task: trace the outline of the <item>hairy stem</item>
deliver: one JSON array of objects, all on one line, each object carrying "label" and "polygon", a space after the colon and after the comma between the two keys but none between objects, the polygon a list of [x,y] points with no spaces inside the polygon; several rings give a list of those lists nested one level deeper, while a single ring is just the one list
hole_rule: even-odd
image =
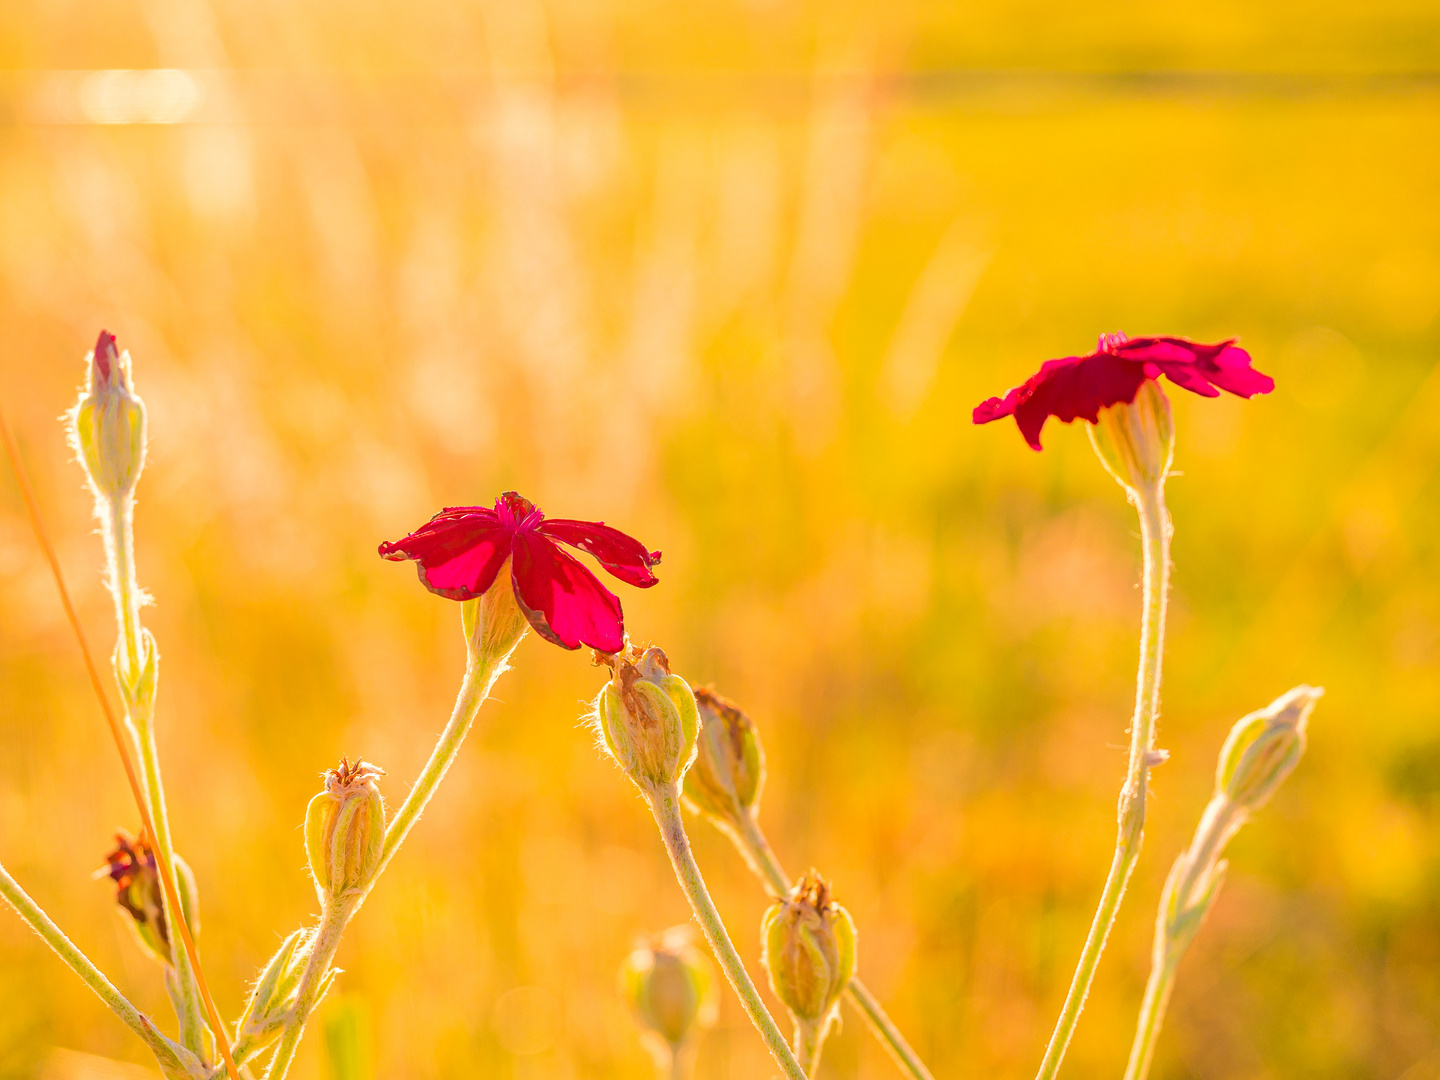
[{"label": "hairy stem", "polygon": [[[846,986],[845,993],[864,1018],[872,1033],[882,1044],[902,1073],[916,1080],[933,1080],[932,1074],[886,1013],[878,1001],[856,975]],[[784,897],[791,887],[791,880],[783,869],[753,813],[742,809],[737,813],[737,820],[724,828],[752,870],[779,897]]]},{"label": "hairy stem", "polygon": [[[103,524],[111,592],[115,602],[118,634],[119,670],[139,673],[144,653],[139,616],[140,592],[136,579],[133,537],[133,499],[126,497],[107,501],[108,515]],[[179,896],[178,873],[155,737],[153,699],[128,705],[127,714],[135,732],[154,833],[153,841],[160,853],[159,870],[168,876],[171,894]],[[186,949],[172,941],[171,954],[179,993],[178,1012],[181,1043],[203,1058],[205,1054],[205,1025],[201,992]],[[171,919],[186,919],[184,912],[170,912]],[[223,1032],[216,1032],[216,1039],[227,1040]],[[122,700],[131,701],[130,695],[122,692]]]},{"label": "hairy stem", "polygon": [[513,650],[513,644],[510,650],[497,657],[471,653],[451,717],[420,774],[403,803],[388,821],[378,878],[419,818],[454,760],[474,721],[499,676],[508,668],[508,660]]},{"label": "hairy stem", "polygon": [[1140,519],[1143,562],[1142,584],[1143,606],[1136,699],[1127,772],[1119,801],[1117,841],[1105,885],[1063,1007],[1037,1075],[1037,1080],[1051,1080],[1057,1073],[1071,1039],[1142,844],[1148,777],[1158,712],[1169,571],[1170,524],[1163,498],[1163,479],[1149,486],[1128,489]]},{"label": "hairy stem", "polygon": [[1163,960],[1153,966],[1148,980],[1137,1026],[1136,1033],[1124,1080],[1143,1080],[1148,1076],[1157,1037],[1161,1028],[1174,984],[1179,956]]},{"label": "hairy stem", "polygon": [[679,882],[714,953],[743,1007],[776,1061],[790,1080],[806,1080],[806,1076],[780,1029],[766,1007],[731,940],[695,861],[684,829],[680,806],[678,785],[672,783],[646,793]]},{"label": "hairy stem", "polygon": [[59,928],[4,868],[0,865],[0,893],[21,917],[110,1009],[124,1023],[152,1049],[163,1062],[176,1062],[177,1058],[173,1048],[149,1019],[136,1008]]},{"label": "hairy stem", "polygon": [[296,998],[278,1047],[265,1074],[265,1080],[283,1080],[292,1063],[305,1029],[307,1020],[317,1001],[319,992],[339,945],[343,930],[363,899],[363,895],[357,894],[333,900],[326,904],[312,942],[310,952],[296,991]]}]

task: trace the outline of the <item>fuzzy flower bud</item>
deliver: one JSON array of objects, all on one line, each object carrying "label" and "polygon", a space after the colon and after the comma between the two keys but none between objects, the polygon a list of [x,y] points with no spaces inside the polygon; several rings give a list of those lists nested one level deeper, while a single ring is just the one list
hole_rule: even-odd
[{"label": "fuzzy flower bud", "polygon": [[1252,812],[1264,804],[1294,768],[1305,749],[1308,718],[1324,690],[1301,684],[1278,698],[1267,707],[1242,718],[1234,725],[1222,749],[1217,768],[1216,791],[1245,812]]},{"label": "fuzzy flower bud", "polygon": [[[296,1004],[299,983],[309,955],[311,942],[309,932],[297,930],[288,937],[266,965],[252,989],[242,1014],[236,1025],[236,1038],[232,1048],[234,1059],[241,1064],[260,1052],[280,1035]],[[339,970],[331,968],[324,976],[315,999],[316,1006],[322,1000]]]},{"label": "fuzzy flower bud", "polygon": [[752,722],[738,706],[707,688],[700,688],[694,692],[700,723],[695,761],[685,775],[684,796],[696,810],[723,821],[730,821],[757,809],[764,778],[764,756],[757,732]]},{"label": "fuzzy flower bud", "polygon": [[134,393],[129,352],[118,353],[115,336],[101,330],[94,349],[87,357],[87,377],[83,396],[69,414],[71,439],[97,497],[110,501],[132,495],[144,464],[146,433],[146,411],[143,401]]},{"label": "fuzzy flower bud", "polygon": [[325,788],[310,800],[306,815],[305,836],[309,865],[322,905],[362,892],[371,883],[380,865],[385,833],[385,810],[377,782],[384,771],[360,759],[353,765],[343,758],[339,767],[325,773]]},{"label": "fuzzy flower bud", "polygon": [[614,676],[597,697],[596,715],[607,751],[642,790],[648,792],[681,782],[694,756],[699,720],[693,691],[682,677],[670,673],[668,660],[662,650],[652,647],[641,652],[632,649],[629,658],[620,653],[609,657]]},{"label": "fuzzy flower bud", "polygon": [[1093,447],[1108,471],[1124,487],[1131,490],[1153,487],[1163,482],[1173,459],[1174,427],[1170,402],[1154,379],[1144,379],[1131,403],[1120,402],[1100,409],[1097,422],[1087,426]]},{"label": "fuzzy flower bud", "polygon": [[[116,836],[117,847],[106,856],[108,867],[100,873],[109,875],[115,886],[117,903],[129,916],[128,921],[140,946],[162,965],[173,967],[169,926],[165,910],[163,888],[153,847],[145,836],[135,839],[120,831]],[[199,927],[197,894],[193,874],[185,861],[176,854],[174,861],[181,903],[187,923],[193,934],[198,937]]]},{"label": "fuzzy flower bud", "polygon": [[822,1031],[835,1014],[838,999],[855,972],[857,937],[854,924],[847,910],[833,900],[828,884],[812,870],[781,900],[768,909],[762,921],[763,962],[773,990],[793,1015],[798,1025],[822,1025]]},{"label": "fuzzy flower bud", "polygon": [[641,945],[624,960],[619,971],[620,990],[641,1025],[663,1045],[662,1049],[673,1055],[689,1042],[700,1028],[714,1025],[718,1009],[713,966],[706,954],[695,946],[690,926],[679,926],[671,929]]}]

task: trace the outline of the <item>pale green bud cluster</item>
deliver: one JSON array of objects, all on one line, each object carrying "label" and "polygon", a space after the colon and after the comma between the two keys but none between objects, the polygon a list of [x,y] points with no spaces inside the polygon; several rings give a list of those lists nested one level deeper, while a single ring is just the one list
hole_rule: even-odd
[{"label": "pale green bud cluster", "polygon": [[[236,1035],[232,1050],[237,1063],[243,1063],[257,1054],[277,1038],[290,1018],[295,1007],[300,980],[309,956],[311,942],[307,931],[297,930],[290,935],[266,965],[252,990],[236,1028]],[[332,968],[324,975],[315,999],[317,1004],[325,995],[338,972]]]},{"label": "pale green bud cluster", "polygon": [[633,660],[620,655],[612,658],[613,676],[597,697],[595,713],[607,751],[638,786],[647,793],[681,782],[695,754],[699,719],[693,691],[681,676],[671,674],[665,652],[651,646]]},{"label": "pale green bud cluster", "polygon": [[620,991],[642,1026],[661,1041],[670,1055],[677,1054],[701,1028],[714,1025],[718,1008],[713,965],[705,953],[695,946],[690,926],[680,926],[667,931],[633,951],[622,963],[619,974]]},{"label": "pale green bud cluster", "polygon": [[827,1026],[835,1014],[838,999],[854,975],[856,964],[857,932],[847,910],[832,899],[828,883],[812,871],[783,898],[767,910],[762,923],[763,963],[773,990],[799,1024]]},{"label": "pale green bud cluster", "polygon": [[141,627],[138,644],[138,667],[132,670],[122,642],[118,645],[112,659],[118,684],[127,712],[131,716],[152,715],[158,691],[158,646],[152,634],[147,628]]},{"label": "pale green bud cluster", "polygon": [[694,692],[700,722],[695,759],[684,778],[684,796],[692,807],[724,824],[737,822],[743,815],[756,813],[765,775],[764,755],[758,734],[752,722],[738,706],[706,687]]},{"label": "pale green bud cluster", "polygon": [[384,771],[361,760],[352,765],[344,758],[339,767],[326,773],[324,790],[313,797],[307,809],[305,828],[306,847],[310,868],[322,906],[361,893],[369,886],[380,868],[385,834],[385,807],[376,782]]},{"label": "pale green bud cluster", "polygon": [[1097,423],[1087,426],[1092,445],[1106,468],[1121,485],[1130,490],[1149,489],[1163,483],[1173,459],[1174,443],[1174,425],[1170,403],[1156,381],[1147,378],[1142,383],[1132,403],[1120,403],[1099,409]]},{"label": "pale green bud cluster", "polygon": [[1294,688],[1262,710],[1249,714],[1234,725],[1222,749],[1217,767],[1216,792],[1247,812],[1253,812],[1265,803],[1294,768],[1305,750],[1308,719],[1323,691],[1305,684]]},{"label": "pale green bud cluster", "polygon": [[97,497],[109,500],[125,498],[132,494],[144,465],[146,434],[146,411],[143,401],[134,393],[129,352],[117,353],[114,337],[102,333],[95,350],[87,355],[87,376],[84,394],[69,415],[71,440]]}]

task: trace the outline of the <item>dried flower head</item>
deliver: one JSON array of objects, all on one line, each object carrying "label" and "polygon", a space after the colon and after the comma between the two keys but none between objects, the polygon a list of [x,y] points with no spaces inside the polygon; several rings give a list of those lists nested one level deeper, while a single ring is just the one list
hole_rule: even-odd
[{"label": "dried flower head", "polygon": [[837,1000],[856,971],[856,931],[849,913],[833,899],[828,883],[812,870],[783,898],[766,911],[762,925],[763,963],[769,976],[771,987],[799,1024],[822,1025],[821,1033],[835,1015]]},{"label": "dried flower head", "polygon": [[699,722],[693,691],[683,678],[670,672],[668,659],[661,649],[652,647],[642,650],[631,648],[624,654],[601,654],[600,659],[611,666],[612,678],[598,695],[594,713],[606,750],[638,786],[646,793],[681,781],[693,758]]},{"label": "dried flower head", "polygon": [[635,539],[600,522],[546,518],[533,503],[512,491],[504,493],[492,507],[448,507],[419,529],[399,541],[380,544],[379,553],[388,560],[416,560],[420,579],[430,591],[454,600],[472,600],[490,590],[508,560],[514,597],[532,627],[545,639],[570,650],[584,644],[612,654],[624,646],[623,612],[619,599],[561,545],[568,545],[592,555],[610,575],[636,587],[649,588],[658,582],[651,568],[660,562],[661,552],[648,550]]},{"label": "dried flower head", "polygon": [[385,809],[377,784],[384,771],[359,759],[353,764],[343,757],[338,767],[323,774],[325,788],[310,800],[306,815],[305,836],[309,864],[322,905],[361,893],[367,888],[379,869],[384,840]]},{"label": "dried flower head", "polygon": [[757,731],[749,718],[736,704],[714,692],[713,688],[703,687],[694,691],[700,722],[695,761],[685,775],[684,795],[694,808],[723,822],[731,822],[741,814],[754,813],[758,805],[764,779],[764,755]]},{"label": "dried flower head", "polygon": [[[129,916],[128,920],[141,947],[163,965],[172,966],[171,942],[157,860],[152,845],[145,835],[135,838],[122,831],[116,834],[116,847],[106,855],[107,865],[105,872],[115,885],[116,901]],[[199,927],[193,875],[186,863],[177,855],[174,859],[181,901],[191,932],[198,936]]]}]

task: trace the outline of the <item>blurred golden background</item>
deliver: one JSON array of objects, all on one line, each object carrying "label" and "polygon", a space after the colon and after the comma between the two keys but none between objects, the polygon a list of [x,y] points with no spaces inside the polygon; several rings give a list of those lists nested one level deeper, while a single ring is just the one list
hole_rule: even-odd
[{"label": "blurred golden background", "polygon": [[[139,572],[162,653],[161,742],[177,842],[199,877],[206,973],[232,1020],[259,963],[315,909],[298,827],[319,772],[347,752],[381,763],[397,803],[446,719],[462,666],[458,610],[374,553],[446,504],[485,502],[514,486],[553,515],[602,518],[666,552],[657,589],[620,589],[632,634],[665,646],[678,672],[738,699],[759,723],[771,764],[762,817],[788,866],[821,868],[860,925],[860,970],[939,1077],[1030,1075],[1057,1013],[1109,859],[1136,659],[1138,553],[1133,515],[1077,430],[1052,423],[1039,456],[1007,425],[971,428],[970,407],[1106,331],[1240,337],[1279,388],[1252,403],[1176,392],[1175,577],[1157,789],[1141,864],[1065,1069],[1072,1079],[1118,1075],[1134,1028],[1159,889],[1209,794],[1216,753],[1231,722],[1301,680],[1327,686],[1299,772],[1232,848],[1229,884],[1182,970],[1156,1077],[1433,1077],[1440,1069],[1440,94],[1440,9],[1414,0],[1327,3],[750,2],[38,0],[0,12],[0,398],[21,440],[90,636],[107,651],[114,634],[87,497],[59,425],[100,326],[131,351],[152,434],[138,517]],[[324,1015],[362,1034],[376,1078],[641,1078],[652,1068],[615,988],[615,970],[638,936],[688,917],[646,809],[578,722],[601,674],[531,635],[428,813],[345,938],[339,994],[326,1003],[293,1075],[325,1076]],[[165,1016],[164,991],[91,874],[135,812],[11,479],[0,496],[0,859],[135,1001]],[[144,1050],[9,911],[0,911],[0,1078],[107,1076],[97,1058],[144,1062]],[[763,896],[724,840],[697,821],[694,844],[743,955],[754,960]],[[730,994],[701,1046],[701,1080],[754,1080],[772,1067]],[[825,1078],[895,1075],[856,1016],[825,1050]]]}]

